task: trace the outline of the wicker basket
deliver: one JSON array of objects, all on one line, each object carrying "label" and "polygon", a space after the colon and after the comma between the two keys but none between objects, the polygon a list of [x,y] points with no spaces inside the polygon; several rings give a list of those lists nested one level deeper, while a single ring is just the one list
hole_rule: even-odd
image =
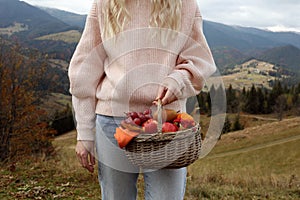
[{"label": "wicker basket", "polygon": [[161,118],[162,108],[159,103],[158,108],[158,132],[153,134],[140,134],[137,136],[125,147],[126,149],[125,153],[129,160],[135,165],[142,168],[147,169],[175,168],[185,167],[191,164],[199,158],[201,147],[201,140],[200,127],[198,123],[195,127],[175,132],[162,133],[162,120]]}]

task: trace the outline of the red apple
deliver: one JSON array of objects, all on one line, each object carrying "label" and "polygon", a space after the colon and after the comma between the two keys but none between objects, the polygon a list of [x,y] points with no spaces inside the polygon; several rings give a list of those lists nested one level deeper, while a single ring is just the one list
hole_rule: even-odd
[{"label": "red apple", "polygon": [[140,126],[141,124],[141,119],[140,118],[136,118],[133,120],[136,125]]},{"label": "red apple", "polygon": [[143,123],[143,129],[145,133],[153,133],[157,132],[157,126],[158,122],[156,120],[152,119],[148,119],[147,121]]},{"label": "red apple", "polygon": [[174,132],[178,131],[178,127],[175,125],[169,122],[164,122],[162,126],[162,132]]}]

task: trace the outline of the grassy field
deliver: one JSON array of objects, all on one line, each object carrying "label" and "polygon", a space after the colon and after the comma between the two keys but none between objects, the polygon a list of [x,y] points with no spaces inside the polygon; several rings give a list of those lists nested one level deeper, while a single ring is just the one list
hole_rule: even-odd
[{"label": "grassy field", "polygon": [[16,23],[15,21],[14,25],[4,28],[0,28],[0,32],[1,36],[2,34],[10,36],[15,33],[18,33],[19,32],[28,30],[28,26],[20,23]]},{"label": "grassy field", "polygon": [[[250,126],[244,130],[230,133],[223,136],[209,155],[188,167],[187,187],[185,200],[212,199],[300,199],[300,117],[279,121],[267,121],[261,125]],[[51,159],[42,158],[30,159],[2,166],[0,172],[0,199],[89,199],[93,200],[100,199],[100,192],[96,173],[90,174],[80,167],[76,159],[74,149],[76,136],[74,131],[57,138],[54,143],[58,153]],[[143,199],[143,181],[140,177],[138,182],[139,194],[139,199]]]},{"label": "grassy field", "polygon": [[277,78],[269,75],[269,72],[274,72],[278,71],[274,69],[274,64],[272,64],[265,62],[253,59],[251,60],[240,65],[235,66],[233,70],[229,70],[227,71],[232,73],[227,75],[222,76],[222,78],[224,82],[226,88],[228,88],[230,84],[231,84],[233,88],[242,90],[244,88],[242,87],[248,88],[252,87],[253,84],[260,87],[262,86],[265,88],[270,88],[269,83],[270,80],[274,80]]},{"label": "grassy field", "polygon": [[52,40],[59,41],[59,40],[63,41],[67,43],[77,43],[79,40],[81,36],[81,33],[79,31],[75,30],[72,30],[68,31],[59,33],[51,34],[37,38],[35,39],[40,40]]}]

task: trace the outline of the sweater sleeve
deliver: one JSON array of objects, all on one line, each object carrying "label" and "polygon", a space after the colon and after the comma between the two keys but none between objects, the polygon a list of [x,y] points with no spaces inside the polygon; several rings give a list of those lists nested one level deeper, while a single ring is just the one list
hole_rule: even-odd
[{"label": "sweater sleeve", "polygon": [[96,89],[104,73],[103,65],[106,54],[102,45],[102,41],[100,31],[100,26],[98,16],[98,12],[97,1],[95,0],[87,17],[85,26],[80,40],[76,48],[70,63],[68,72],[70,83],[70,92],[72,95],[72,102],[75,114],[77,133],[77,140],[94,140],[95,119],[96,115],[95,113],[96,99]]},{"label": "sweater sleeve", "polygon": [[205,84],[205,80],[210,76],[216,71],[216,66],[211,52],[203,32],[203,22],[202,17],[198,8],[197,8],[191,32],[177,59],[177,62],[174,70],[164,79],[163,84],[175,94],[179,99],[197,95],[201,90]]}]

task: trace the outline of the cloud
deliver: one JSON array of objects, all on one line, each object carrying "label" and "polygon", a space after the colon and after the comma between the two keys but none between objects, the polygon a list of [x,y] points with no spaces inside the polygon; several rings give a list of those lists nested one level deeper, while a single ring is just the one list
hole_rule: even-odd
[{"label": "cloud", "polygon": [[[218,22],[230,25],[238,25],[242,26],[263,28],[272,27],[284,27],[291,30],[296,29],[300,31],[300,17],[299,13],[300,7],[300,0],[197,0],[202,14],[203,18],[211,21]],[[23,0],[31,4],[48,7],[52,7],[82,14],[87,14],[93,1],[94,0]]]},{"label": "cloud", "polygon": [[204,19],[223,23],[231,25],[238,25],[254,27],[259,27],[263,28],[280,26],[292,29],[292,28],[300,30],[300,17],[299,13],[300,7],[300,0],[284,0],[286,1],[278,0],[198,0],[199,5]]},{"label": "cloud", "polygon": [[80,14],[87,14],[92,4],[93,0],[22,0],[32,5],[36,5],[40,6],[47,7],[55,8],[72,12]]}]

